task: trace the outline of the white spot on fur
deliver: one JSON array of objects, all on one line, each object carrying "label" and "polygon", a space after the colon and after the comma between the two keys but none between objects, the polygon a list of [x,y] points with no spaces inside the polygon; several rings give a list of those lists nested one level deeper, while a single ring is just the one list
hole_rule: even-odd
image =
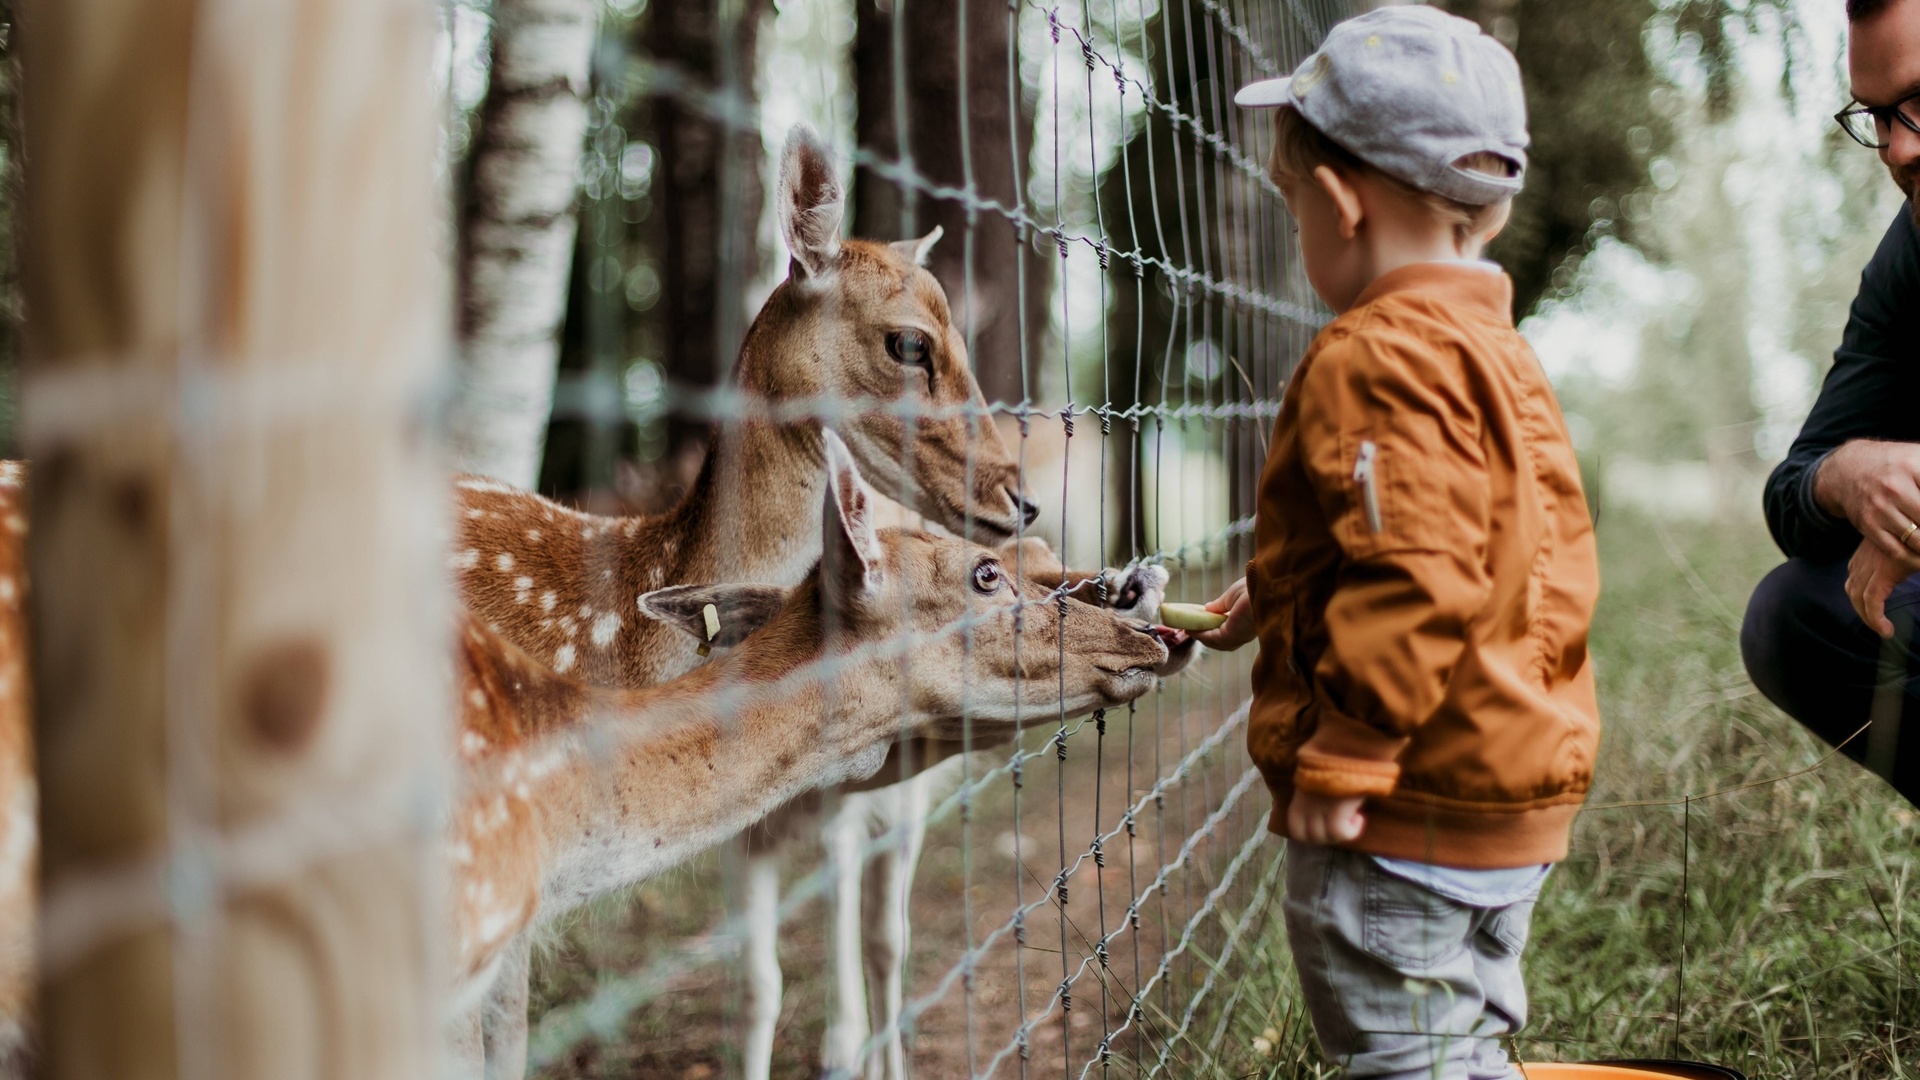
[{"label": "white spot on fur", "polygon": [[15,601],[18,595],[18,588],[13,578],[9,577],[0,580],[0,601],[10,605]]},{"label": "white spot on fur", "polygon": [[502,552],[496,555],[494,562],[497,569],[502,572],[508,572],[513,568],[514,564],[513,556],[510,553]]},{"label": "white spot on fur", "polygon": [[473,569],[477,564],[479,556],[477,549],[468,548],[460,552],[449,560],[449,565],[453,570],[464,571]]},{"label": "white spot on fur", "polygon": [[629,519],[624,524],[622,528],[623,536],[629,539],[633,538],[637,533],[640,523],[639,519]]},{"label": "white spot on fur", "polygon": [[476,520],[486,516],[486,512],[477,508],[469,508],[464,511],[464,516],[470,520]]},{"label": "white spot on fur", "polygon": [[20,485],[23,478],[23,467],[19,462],[9,461],[0,463],[0,486],[13,487]]},{"label": "white spot on fur", "polygon": [[455,485],[457,489],[474,492],[513,495],[522,494],[518,489],[495,480],[476,477],[469,477],[457,481]]},{"label": "white spot on fur", "polygon": [[474,851],[468,843],[462,841],[455,844],[452,849],[452,854],[456,863],[460,865],[471,865],[474,859]]},{"label": "white spot on fur", "polygon": [[36,846],[37,795],[35,782],[30,778],[22,777],[9,809],[4,837],[0,837],[0,880],[9,883],[27,881],[30,876],[30,866]]},{"label": "white spot on fur", "polygon": [[649,582],[651,588],[656,589],[664,587],[664,580],[665,576],[663,567],[655,566],[649,572]]},{"label": "white spot on fur", "polygon": [[515,602],[519,604],[527,603],[531,595],[533,581],[530,576],[519,576],[514,579],[515,591]]},{"label": "white spot on fur", "polygon": [[595,618],[590,629],[590,639],[594,645],[603,648],[613,641],[623,621],[616,613],[606,612]]},{"label": "white spot on fur", "polygon": [[526,531],[526,538],[532,542],[540,542],[542,535],[540,529],[530,529]]},{"label": "white spot on fur", "polygon": [[[463,749],[471,749],[477,752],[480,749],[484,749],[486,742],[483,738],[472,732],[468,732],[463,735]],[[468,700],[471,705],[477,708],[485,707],[486,701],[485,694],[477,687],[469,691]],[[471,741],[477,741],[477,746],[470,746]]]},{"label": "white spot on fur", "polygon": [[576,650],[572,644],[564,644],[555,652],[554,670],[559,673],[565,673],[573,667],[576,659]]},{"label": "white spot on fur", "polygon": [[557,601],[557,597],[555,592],[551,590],[547,590],[542,593],[540,599],[540,606],[543,612],[551,613],[554,609]]}]

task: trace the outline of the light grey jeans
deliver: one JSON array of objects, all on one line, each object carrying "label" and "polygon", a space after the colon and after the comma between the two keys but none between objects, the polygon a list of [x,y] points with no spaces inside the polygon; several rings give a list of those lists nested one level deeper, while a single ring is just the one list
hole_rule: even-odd
[{"label": "light grey jeans", "polygon": [[1526,1020],[1526,995],[1520,963],[1537,894],[1496,909],[1466,906],[1380,868],[1369,856],[1339,849],[1289,842],[1284,919],[1308,1009],[1326,1057],[1345,1068],[1347,1077],[1399,1080],[1518,1080],[1520,1073],[1510,1063],[1499,1039],[1518,1030]]}]

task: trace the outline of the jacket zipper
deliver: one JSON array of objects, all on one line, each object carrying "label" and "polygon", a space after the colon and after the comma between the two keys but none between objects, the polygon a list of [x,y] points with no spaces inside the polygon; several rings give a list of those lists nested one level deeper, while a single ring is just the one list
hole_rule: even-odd
[{"label": "jacket zipper", "polygon": [[1377,446],[1372,440],[1365,440],[1360,444],[1353,476],[1354,480],[1359,484],[1369,531],[1377,534],[1383,529],[1376,487],[1376,468]]}]

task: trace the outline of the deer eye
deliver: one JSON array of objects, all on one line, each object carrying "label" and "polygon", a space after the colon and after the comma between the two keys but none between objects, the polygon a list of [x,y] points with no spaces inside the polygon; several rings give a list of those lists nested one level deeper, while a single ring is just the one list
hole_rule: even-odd
[{"label": "deer eye", "polygon": [[990,559],[977,564],[972,573],[972,585],[975,590],[984,595],[989,595],[998,591],[1004,580],[1004,576],[999,565]]},{"label": "deer eye", "polygon": [[888,355],[898,363],[931,368],[931,345],[926,335],[916,330],[906,329],[890,332],[885,339]]}]

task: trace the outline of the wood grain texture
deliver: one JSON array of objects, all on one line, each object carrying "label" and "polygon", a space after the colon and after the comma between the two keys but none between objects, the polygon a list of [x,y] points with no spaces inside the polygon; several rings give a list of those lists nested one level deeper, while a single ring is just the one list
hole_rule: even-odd
[{"label": "wood grain texture", "polygon": [[34,0],[20,5],[30,154],[22,276],[29,307],[22,426],[32,460],[31,614],[45,906],[40,1004],[45,1075],[52,1077],[414,1078],[435,1075],[445,958],[432,802],[445,755],[446,624],[434,554],[444,500],[420,425],[431,366],[444,351],[445,277],[434,256],[436,108],[429,72],[432,7],[389,0]]}]

